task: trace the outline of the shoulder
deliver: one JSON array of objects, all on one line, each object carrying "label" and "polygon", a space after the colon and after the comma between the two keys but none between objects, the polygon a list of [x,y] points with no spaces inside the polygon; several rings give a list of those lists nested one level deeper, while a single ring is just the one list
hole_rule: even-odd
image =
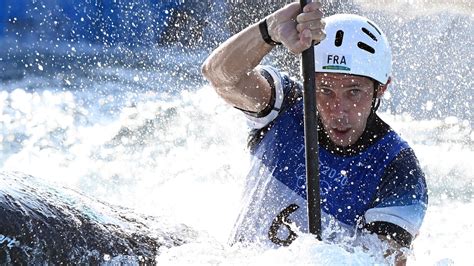
[{"label": "shoulder", "polygon": [[283,73],[272,67],[268,66],[259,66],[258,69],[267,80],[272,88],[272,98],[269,106],[259,113],[254,113],[244,112],[247,118],[248,124],[251,130],[249,135],[248,146],[253,149],[264,137],[273,124],[277,122],[279,117],[285,114],[291,108],[302,99],[302,88],[301,84],[287,74]]},{"label": "shoulder", "polygon": [[301,89],[302,91],[301,84],[289,77],[289,75],[281,72],[270,66],[258,66],[258,69],[268,82],[272,90],[270,103],[265,109],[258,113],[244,112],[248,120],[248,125],[252,130],[264,128],[268,125],[285,109],[289,106],[294,104],[297,99],[302,96]]},{"label": "shoulder", "polygon": [[418,159],[414,151],[407,142],[403,139],[394,131],[390,128],[388,132],[384,137],[385,142],[383,145],[389,150],[387,154],[393,154],[392,159],[388,163],[381,177],[378,188],[379,200],[383,200],[382,205],[379,203],[379,207],[385,204],[402,206],[416,204],[420,202],[427,203],[427,194],[425,176]]},{"label": "shoulder", "polygon": [[[428,200],[426,181],[424,173],[416,156],[412,148],[406,148],[400,152],[394,160],[390,164],[384,174],[381,181],[380,189],[398,192],[398,197],[395,199],[398,205],[408,205],[420,203],[427,204]],[[385,193],[389,191],[381,191]]]},{"label": "shoulder", "polygon": [[418,233],[425,215],[428,202],[428,195],[425,177],[413,149],[409,147],[400,151],[393,161],[387,167],[381,179],[371,208],[364,215],[366,227],[369,231],[379,234],[389,236],[403,246],[409,247],[412,241]]}]

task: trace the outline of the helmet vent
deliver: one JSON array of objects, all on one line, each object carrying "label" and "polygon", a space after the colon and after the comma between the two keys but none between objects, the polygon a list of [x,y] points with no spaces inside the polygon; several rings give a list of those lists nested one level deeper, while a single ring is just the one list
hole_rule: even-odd
[{"label": "helmet vent", "polygon": [[375,34],[373,34],[367,29],[363,27],[362,30],[362,31],[375,41],[377,41],[377,38],[373,35]]},{"label": "helmet vent", "polygon": [[358,42],[357,46],[361,49],[362,49],[370,53],[374,54],[375,52],[374,48],[370,46],[365,43],[361,42]]},{"label": "helmet vent", "polygon": [[344,33],[342,30],[338,30],[336,33],[335,41],[335,45],[336,47],[340,47],[342,44]]}]

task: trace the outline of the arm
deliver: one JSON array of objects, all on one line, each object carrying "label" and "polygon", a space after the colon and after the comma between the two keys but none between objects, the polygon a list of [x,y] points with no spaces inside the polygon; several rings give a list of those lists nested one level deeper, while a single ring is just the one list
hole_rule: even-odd
[{"label": "arm", "polygon": [[402,246],[400,244],[384,235],[378,235],[379,239],[388,243],[389,249],[386,250],[385,255],[384,253],[385,258],[392,256],[395,256],[393,261],[395,266],[405,266],[407,262],[407,258]]},{"label": "arm", "polygon": [[[251,25],[222,44],[208,57],[202,66],[202,73],[211,83],[217,92],[225,101],[238,108],[252,112],[260,112],[269,104],[272,92],[270,86],[264,77],[255,68],[268,53],[272,50],[273,46],[264,42],[260,33],[258,23]],[[305,6],[304,13],[300,14],[300,3],[295,2],[280,9],[267,17],[268,32],[273,40],[281,43],[294,53],[299,53],[311,46],[311,40],[318,42],[324,38],[322,15],[320,2],[312,2]]]},{"label": "arm", "polygon": [[410,249],[413,240],[417,235],[426,211],[428,199],[425,178],[417,159],[412,149],[405,149],[390,163],[379,186],[373,208],[370,209],[364,214],[365,222],[364,228],[370,232],[378,235],[378,238],[387,243],[389,247],[385,253],[385,257],[391,257],[395,265],[405,265],[407,260],[406,251]]}]

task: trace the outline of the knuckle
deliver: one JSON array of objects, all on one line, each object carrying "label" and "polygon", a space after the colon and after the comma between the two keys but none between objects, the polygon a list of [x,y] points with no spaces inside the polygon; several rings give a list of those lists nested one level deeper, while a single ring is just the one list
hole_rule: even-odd
[{"label": "knuckle", "polygon": [[293,47],[289,47],[290,52],[294,54],[297,54],[298,52],[298,50],[297,49]]},{"label": "knuckle", "polygon": [[323,18],[321,21],[321,24],[323,28],[326,27],[326,22]]},{"label": "knuckle", "polygon": [[296,22],[299,23],[303,23],[305,21],[305,17],[304,15],[306,14],[302,13],[296,16]]}]

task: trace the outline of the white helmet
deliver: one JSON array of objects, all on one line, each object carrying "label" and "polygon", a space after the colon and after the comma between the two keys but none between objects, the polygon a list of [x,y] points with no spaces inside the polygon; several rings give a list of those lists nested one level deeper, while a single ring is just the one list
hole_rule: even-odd
[{"label": "white helmet", "polygon": [[390,46],[385,35],[375,23],[361,16],[346,14],[339,14],[325,18],[326,26],[325,25],[326,38],[315,46],[315,72],[345,73],[369,77],[383,84],[386,84],[390,75],[392,62]]}]

